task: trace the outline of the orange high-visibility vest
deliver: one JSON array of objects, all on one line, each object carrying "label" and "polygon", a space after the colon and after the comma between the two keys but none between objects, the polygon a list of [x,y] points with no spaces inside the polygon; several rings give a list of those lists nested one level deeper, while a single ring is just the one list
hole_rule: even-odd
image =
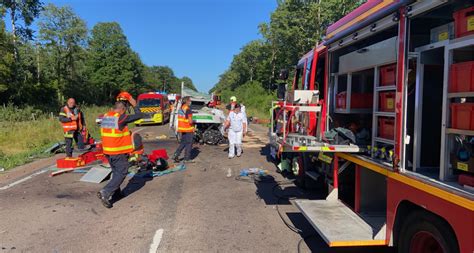
[{"label": "orange high-visibility vest", "polygon": [[[77,120],[72,120],[69,122],[61,122],[64,133],[66,133],[70,131],[75,131],[82,127],[81,126],[81,117],[79,112]],[[70,109],[66,106],[64,106],[64,110],[66,118],[67,116],[68,118],[70,114],[73,114]]]},{"label": "orange high-visibility vest", "polygon": [[185,105],[182,106],[180,110],[178,110],[178,132],[185,133],[189,133],[194,132],[194,128],[189,121],[189,120],[186,116],[185,112],[189,109],[189,106],[185,104]]},{"label": "orange high-visibility vest", "polygon": [[115,112],[111,111],[104,116],[102,120],[101,127],[101,132],[103,151],[104,154],[110,155],[127,154],[133,152],[133,145],[131,135],[127,125],[123,130],[120,130],[118,125],[120,114]]}]

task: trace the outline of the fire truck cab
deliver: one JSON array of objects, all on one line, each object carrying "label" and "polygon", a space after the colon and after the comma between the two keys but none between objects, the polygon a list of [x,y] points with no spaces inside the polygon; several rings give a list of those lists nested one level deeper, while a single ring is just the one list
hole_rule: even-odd
[{"label": "fire truck cab", "polygon": [[274,155],[283,163],[289,164],[300,186],[322,185],[328,192],[327,198],[320,200],[295,200],[296,205],[330,247],[384,245],[397,246],[399,252],[474,252],[474,9],[472,1],[446,1],[370,0],[329,27],[324,42],[307,54],[298,62],[292,88],[282,100],[273,102],[274,114],[270,134],[270,140]]},{"label": "fire truck cab", "polygon": [[137,99],[137,106],[139,109],[145,116],[144,118],[136,121],[135,123],[136,125],[155,124],[164,124],[170,120],[170,104],[168,100],[168,96],[166,94],[162,94],[157,92],[150,92],[148,93],[140,94]]}]

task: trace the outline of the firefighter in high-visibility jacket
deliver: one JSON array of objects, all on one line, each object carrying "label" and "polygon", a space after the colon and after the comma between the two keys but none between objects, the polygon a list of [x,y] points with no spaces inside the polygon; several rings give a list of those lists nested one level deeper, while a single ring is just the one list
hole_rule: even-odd
[{"label": "firefighter in high-visibility jacket", "polygon": [[180,143],[172,158],[175,162],[179,162],[179,157],[182,151],[185,150],[184,162],[190,163],[194,162],[191,157],[192,147],[194,136],[194,129],[192,117],[192,111],[190,107],[191,103],[191,97],[188,96],[183,98],[182,106],[178,111],[178,127],[177,131],[180,135]]},{"label": "firefighter in high-visibility jacket", "polygon": [[[98,196],[101,200],[103,205],[108,208],[112,208],[112,196],[116,195],[121,196],[120,186],[128,173],[129,163],[128,161],[130,153],[134,150],[133,145],[131,132],[129,130],[127,125],[143,117],[143,115],[136,106],[136,102],[131,95],[123,91],[119,96],[118,100],[115,104],[113,110],[105,114],[101,122],[101,132],[103,152],[108,160],[112,170],[112,177],[106,186],[98,192]],[[127,108],[127,103],[134,107],[135,114],[129,115],[126,114]]]},{"label": "firefighter in high-visibility jacket", "polygon": [[64,134],[66,147],[66,157],[72,157],[73,151],[73,139],[77,145],[80,150],[84,149],[84,145],[83,136],[81,136],[81,132],[85,126],[85,121],[84,116],[77,106],[74,98],[68,98],[66,105],[61,108],[59,115],[59,120],[62,126]]}]

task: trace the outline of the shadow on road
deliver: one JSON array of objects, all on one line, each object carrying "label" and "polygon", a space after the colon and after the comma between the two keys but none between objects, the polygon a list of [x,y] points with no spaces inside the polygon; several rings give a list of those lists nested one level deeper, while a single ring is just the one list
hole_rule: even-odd
[{"label": "shadow on road", "polygon": [[339,253],[356,253],[361,252],[368,253],[372,252],[376,253],[385,252],[396,252],[395,249],[384,247],[346,247],[330,248],[321,236],[317,232],[301,212],[295,212],[295,208],[291,208],[292,201],[296,199],[303,199],[316,200],[323,199],[327,196],[319,190],[304,190],[294,185],[290,175],[282,181],[276,181],[273,176],[266,176],[254,181],[256,188],[256,195],[265,202],[266,205],[274,205],[276,210],[281,218],[283,223],[292,231],[299,234],[301,238],[299,242],[295,242],[295,247],[298,247],[298,252]]},{"label": "shadow on road", "polygon": [[[135,176],[131,178],[128,182],[126,186],[122,191],[122,193],[126,196],[124,196],[120,199],[127,197],[132,194],[144,187],[146,183],[153,180],[153,177],[149,177],[137,176],[135,174]],[[120,200],[119,198],[116,202]]]},{"label": "shadow on road", "polygon": [[191,159],[194,159],[198,157],[198,156],[201,152],[199,147],[197,147],[193,146],[193,148],[191,152]]},{"label": "shadow on road", "polygon": [[263,147],[260,149],[260,153],[261,155],[266,157],[266,161],[271,163],[275,163],[274,159],[271,157],[271,153],[270,144],[267,144],[267,145]]}]

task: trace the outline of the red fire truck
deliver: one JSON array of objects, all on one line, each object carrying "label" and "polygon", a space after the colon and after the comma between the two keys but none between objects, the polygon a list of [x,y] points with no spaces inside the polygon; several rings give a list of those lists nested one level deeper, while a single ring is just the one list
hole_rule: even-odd
[{"label": "red fire truck", "polygon": [[330,247],[384,245],[397,246],[399,252],[474,252],[474,7],[472,1],[420,0],[370,0],[329,27],[324,42],[302,58],[298,63],[292,89],[287,92],[285,98],[273,103],[273,119],[270,131],[270,141],[273,153],[284,164],[290,165],[300,186],[322,185],[329,191],[325,200],[296,200],[295,204]]}]

